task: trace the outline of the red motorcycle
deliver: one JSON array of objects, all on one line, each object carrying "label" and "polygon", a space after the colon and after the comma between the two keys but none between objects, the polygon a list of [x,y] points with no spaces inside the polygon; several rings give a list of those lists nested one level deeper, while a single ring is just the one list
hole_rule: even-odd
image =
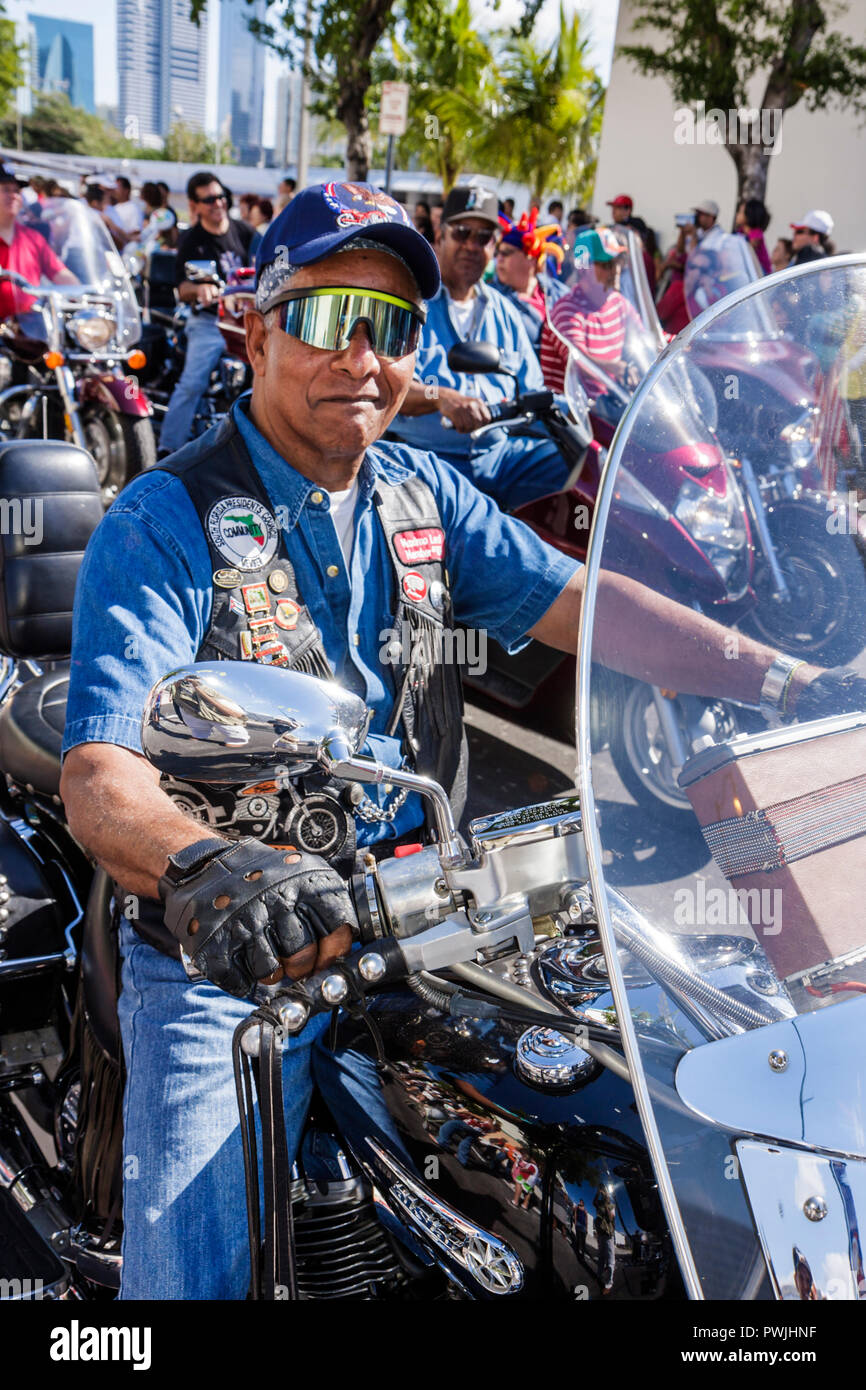
[{"label": "red motorcycle", "polygon": [[[857,306],[827,314],[821,301],[821,276],[805,284],[746,300],[736,313],[717,317],[696,340],[693,357],[710,383],[718,405],[717,435],[738,472],[756,544],[755,588],[758,601],[743,626],[759,639],[822,665],[845,664],[861,651],[866,639],[866,613],[862,607],[863,557],[855,535],[839,538],[831,518],[846,511],[847,493],[836,488],[849,463],[844,404],[840,390],[844,340]],[[714,228],[688,255],[684,283],[686,305],[693,319],[726,296],[764,279],[747,240]],[[803,296],[811,298],[807,341],[800,341],[793,327],[804,322]]]},{"label": "red motorcycle", "polygon": [[21,217],[21,225],[45,237],[55,255],[76,278],[76,283],[30,285],[13,270],[0,270],[0,277],[15,287],[16,314],[0,325],[0,439],[44,437],[69,441],[89,451],[96,465],[104,503],[107,507],[128,480],[157,461],[150,404],[132,372],[144,366],[144,355],[138,346],[142,328],[136,301],[125,267],[100,219],[89,207],[73,199],[58,198],[41,205],[36,221],[29,215]]}]

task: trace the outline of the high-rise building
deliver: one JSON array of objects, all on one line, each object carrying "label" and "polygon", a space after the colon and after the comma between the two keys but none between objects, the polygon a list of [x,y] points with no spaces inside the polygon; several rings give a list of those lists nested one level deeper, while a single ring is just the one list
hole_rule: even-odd
[{"label": "high-rise building", "polygon": [[117,0],[117,42],[120,122],[124,134],[130,139],[151,143],[167,135],[172,124],[179,122],[197,130],[205,126],[207,65],[207,17],[203,15],[198,27],[189,18],[189,0]]},{"label": "high-rise building", "polygon": [[207,52],[207,22],[204,14],[198,26],[191,20],[189,0],[162,0],[162,134],[166,135],[173,122],[182,121],[186,126],[196,129],[204,129],[206,116]]},{"label": "high-rise building", "polygon": [[72,104],[93,113],[94,109],[94,50],[92,25],[30,13],[27,17],[30,40],[30,61],[31,85],[41,92],[64,92]]},{"label": "high-rise building", "polygon": [[220,13],[218,112],[219,138],[230,140],[241,164],[257,164],[262,154],[262,130],[265,53],[264,45],[249,31],[249,19],[264,20],[266,7],[264,0],[249,4],[244,0],[221,0]]},{"label": "high-rise building", "polygon": [[274,157],[275,167],[285,169],[298,164],[299,146],[300,117],[303,94],[303,74],[293,72],[279,76],[276,86],[276,107]]}]

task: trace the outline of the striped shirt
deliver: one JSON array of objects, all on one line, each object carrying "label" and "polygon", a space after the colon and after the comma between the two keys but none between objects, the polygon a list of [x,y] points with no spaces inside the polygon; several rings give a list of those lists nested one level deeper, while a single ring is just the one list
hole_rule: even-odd
[{"label": "striped shirt", "polygon": [[[578,284],[550,308],[550,320],[562,335],[585,353],[601,362],[615,362],[622,358],[626,332],[630,319],[637,319],[634,310],[621,292],[612,289],[600,307],[593,305]],[[545,385],[555,392],[563,392],[568,355],[565,347],[546,325],[542,329],[540,356]],[[582,383],[588,394],[594,397],[604,392],[605,388],[602,382],[581,370]]]}]

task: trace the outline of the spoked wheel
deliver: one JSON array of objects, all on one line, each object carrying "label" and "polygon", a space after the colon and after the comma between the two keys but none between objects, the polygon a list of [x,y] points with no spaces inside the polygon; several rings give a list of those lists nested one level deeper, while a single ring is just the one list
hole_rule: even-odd
[{"label": "spoked wheel", "polygon": [[88,406],[81,416],[88,450],[94,460],[102,492],[103,504],[107,508],[129,480],[156,463],[156,447],[152,424],[148,417],[127,416],[106,407]]},{"label": "spoked wheel", "polygon": [[[636,681],[627,692],[618,726],[610,740],[611,757],[622,783],[637,803],[658,817],[677,820],[681,817],[693,820],[694,813],[687,797],[676,782],[680,768],[674,764],[659,717],[651,687]],[[691,747],[696,737],[703,734],[714,742],[729,738],[736,732],[736,723],[730,711],[719,702],[702,700],[697,697],[676,697],[670,702],[686,748]]]},{"label": "spoked wheel", "polygon": [[826,666],[845,664],[859,654],[866,644],[866,568],[853,536],[828,533],[824,518],[808,516],[793,510],[772,515],[768,519],[779,563],[790,591],[787,599],[774,598],[768,568],[762,564],[754,581],[758,602],[741,624],[750,634],[787,653]]}]

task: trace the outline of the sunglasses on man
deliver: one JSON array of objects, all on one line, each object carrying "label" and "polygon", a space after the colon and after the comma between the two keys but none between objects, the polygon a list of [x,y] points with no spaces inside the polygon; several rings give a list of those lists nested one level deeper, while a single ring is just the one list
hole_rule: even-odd
[{"label": "sunglasses on man", "polygon": [[470,243],[480,249],[486,249],[495,239],[497,234],[493,228],[488,231],[480,231],[461,225],[449,225],[448,230],[457,242],[464,245]]},{"label": "sunglasses on man", "polygon": [[201,198],[197,198],[196,202],[203,205],[213,206],[218,203],[227,203],[228,199],[226,193],[222,193],[217,195],[211,195]]},{"label": "sunglasses on man", "polygon": [[312,347],[331,352],[342,352],[347,348],[358,324],[362,323],[368,332],[374,353],[383,360],[397,360],[415,351],[426,315],[422,307],[387,293],[353,287],[320,287],[313,289],[301,289],[291,293],[278,306],[278,323],[282,331]]}]

